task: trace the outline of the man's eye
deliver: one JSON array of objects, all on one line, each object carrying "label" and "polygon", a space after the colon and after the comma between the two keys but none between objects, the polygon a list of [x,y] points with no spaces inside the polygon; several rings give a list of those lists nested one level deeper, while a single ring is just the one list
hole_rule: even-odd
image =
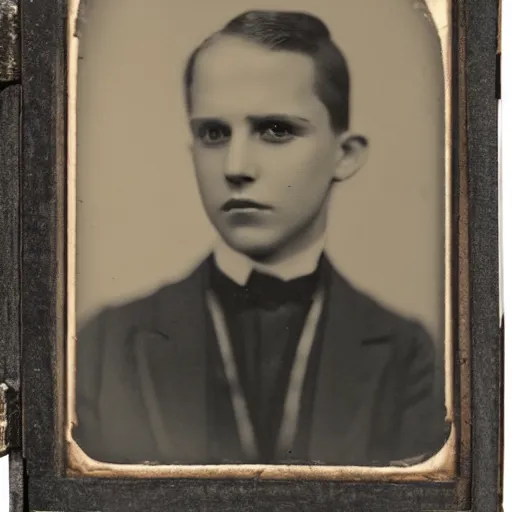
[{"label": "man's eye", "polygon": [[286,123],[275,122],[271,122],[264,125],[260,127],[260,133],[262,139],[268,142],[274,142],[278,143],[290,141],[294,137],[295,133],[293,127]]},{"label": "man's eye", "polygon": [[200,128],[198,134],[199,137],[204,144],[211,145],[215,145],[223,143],[230,137],[231,133],[230,129],[226,126],[218,125],[207,125]]}]

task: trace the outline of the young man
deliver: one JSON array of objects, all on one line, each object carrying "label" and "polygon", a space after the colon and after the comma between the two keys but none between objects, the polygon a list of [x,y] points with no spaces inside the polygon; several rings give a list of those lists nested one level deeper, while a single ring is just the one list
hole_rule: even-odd
[{"label": "young man", "polygon": [[104,311],[78,336],[76,439],[88,455],[99,460],[123,463],[317,463],[333,465],[388,465],[400,461],[418,461],[435,453],[443,444],[444,404],[434,378],[434,348],[424,329],[414,321],[399,317],[356,289],[334,270],[322,249],[331,187],[353,175],[365,160],[366,140],[349,132],[349,78],[345,60],[322,21],[303,13],[256,11],[241,14],[199,46],[189,59],[185,74],[186,103],[193,137],[191,152],[204,207],[220,238],[210,257],[182,281],[168,285],[150,296]]}]

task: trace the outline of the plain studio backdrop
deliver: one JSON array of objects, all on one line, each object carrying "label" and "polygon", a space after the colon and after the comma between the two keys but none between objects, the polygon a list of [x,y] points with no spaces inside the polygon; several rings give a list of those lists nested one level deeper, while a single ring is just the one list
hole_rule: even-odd
[{"label": "plain studio backdrop", "polygon": [[417,0],[296,0],[226,0],[208,3],[203,0],[176,2],[165,0],[89,0],[82,30],[79,62],[77,136],[77,318],[79,326],[104,305],[118,303],[148,293],[160,285],[182,277],[206,255],[215,236],[201,205],[188,148],[189,136],[183,100],[182,75],[186,59],[195,46],[234,16],[248,9],[302,10],[319,16],[328,26],[347,59],[351,75],[351,129],[367,136],[370,144],[369,162],[350,181],[338,184],[332,199],[328,231],[328,251],[335,266],[358,286],[397,311],[420,319],[442,347],[444,314],[444,90],[441,51],[437,32]]}]

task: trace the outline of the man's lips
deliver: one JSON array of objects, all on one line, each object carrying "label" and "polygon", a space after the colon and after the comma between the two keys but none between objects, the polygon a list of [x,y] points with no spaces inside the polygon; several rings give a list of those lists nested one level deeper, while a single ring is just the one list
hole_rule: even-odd
[{"label": "man's lips", "polygon": [[229,199],[222,207],[222,211],[227,212],[234,210],[244,210],[248,209],[267,210],[272,209],[268,206],[254,201],[242,199]]}]

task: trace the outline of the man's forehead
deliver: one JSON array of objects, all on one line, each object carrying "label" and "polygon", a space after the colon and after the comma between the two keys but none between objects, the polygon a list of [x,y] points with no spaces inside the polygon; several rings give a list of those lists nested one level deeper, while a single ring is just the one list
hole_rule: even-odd
[{"label": "man's forehead", "polygon": [[224,111],[238,110],[242,107],[249,109],[306,109],[318,102],[315,92],[315,71],[312,59],[302,54],[286,51],[272,51],[262,46],[237,37],[222,37],[200,53],[195,64],[192,92],[192,103],[195,111],[211,114],[213,110]]}]

